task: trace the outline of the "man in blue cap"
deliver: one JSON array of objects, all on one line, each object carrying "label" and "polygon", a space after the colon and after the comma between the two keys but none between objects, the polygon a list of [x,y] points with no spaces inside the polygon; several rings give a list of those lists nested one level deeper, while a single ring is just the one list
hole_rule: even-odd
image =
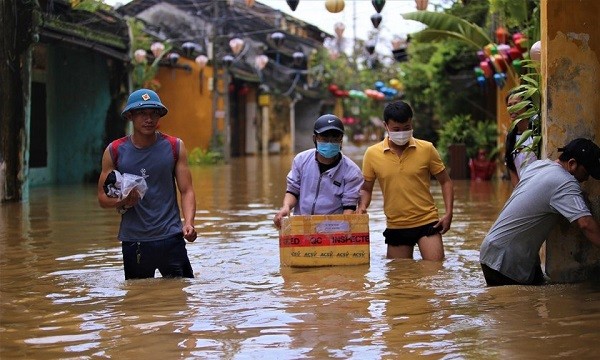
[{"label": "man in blue cap", "polygon": [[562,216],[572,223],[576,223],[590,242],[600,247],[600,226],[594,218],[584,200],[580,183],[588,180],[590,176],[600,181],[600,148],[589,139],[577,138],[557,150],[562,153],[556,161],[547,159],[534,161],[524,168],[520,174],[520,180],[482,243],[480,253],[480,261],[487,286],[512,285],[540,285],[546,282],[541,267],[539,252],[542,244]]},{"label": "man in blue cap", "polygon": [[[122,216],[118,237],[122,244],[125,279],[153,278],[157,268],[163,277],[194,277],[185,246],[185,240],[193,242],[197,236],[194,226],[194,221],[196,206],[191,174],[188,166],[186,149],[181,139],[164,134],[157,131],[159,119],[167,114],[168,110],[162,103],[156,92],[148,89],[141,89],[131,93],[122,114],[123,118],[132,121],[133,133],[110,143],[104,152],[102,160],[102,170],[98,183],[98,200],[101,207],[116,209]],[[135,188],[125,196],[117,197],[109,197],[105,190],[107,179],[114,170],[122,174],[134,174],[144,179],[148,189],[142,195]],[[176,187],[181,195],[181,207],[184,219],[182,223],[178,205]]]}]

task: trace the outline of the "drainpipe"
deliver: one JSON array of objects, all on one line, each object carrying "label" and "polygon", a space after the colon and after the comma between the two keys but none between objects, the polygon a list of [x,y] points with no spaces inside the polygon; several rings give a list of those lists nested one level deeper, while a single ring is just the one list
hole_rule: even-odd
[{"label": "drainpipe", "polygon": [[290,104],[289,114],[290,122],[290,138],[291,136],[290,145],[290,150],[292,154],[295,154],[295,106],[297,102],[302,98],[299,94],[295,94]]}]

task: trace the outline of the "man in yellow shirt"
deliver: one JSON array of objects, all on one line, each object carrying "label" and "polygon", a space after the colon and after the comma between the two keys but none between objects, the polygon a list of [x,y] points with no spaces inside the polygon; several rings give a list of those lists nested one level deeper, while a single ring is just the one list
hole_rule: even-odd
[{"label": "man in yellow shirt", "polygon": [[[410,105],[402,101],[396,101],[385,106],[383,117],[388,136],[381,142],[370,147],[365,151],[362,170],[365,181],[361,190],[361,198],[357,213],[366,213],[371,201],[374,184],[376,178],[383,192],[384,210],[387,221],[387,227],[383,234],[387,245],[387,258],[413,258],[414,246],[418,245],[423,260],[443,260],[444,254],[442,235],[448,231],[452,222],[454,192],[452,182],[436,148],[430,142],[414,138],[412,125],[413,111]],[[446,214],[440,218],[430,190],[430,181],[432,174],[441,185]]]}]

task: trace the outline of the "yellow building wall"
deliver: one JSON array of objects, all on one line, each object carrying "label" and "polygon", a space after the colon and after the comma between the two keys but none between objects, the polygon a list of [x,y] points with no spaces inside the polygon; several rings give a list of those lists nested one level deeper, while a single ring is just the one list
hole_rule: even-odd
[{"label": "yellow building wall", "polygon": [[[576,137],[590,138],[598,144],[600,140],[600,27],[597,22],[600,17],[600,0],[541,0],[542,52],[543,102],[542,106],[543,136],[542,158],[556,159],[559,155],[557,149]],[[581,281],[589,277],[600,268],[600,250],[586,240],[576,225],[571,225],[563,219],[547,240],[546,271],[553,280],[563,282]],[[591,210],[596,219],[600,219],[600,181],[591,178],[582,185],[589,197]]]},{"label": "yellow building wall", "polygon": [[191,72],[180,68],[160,67],[156,78],[161,84],[157,92],[163,103],[169,110],[168,114],[161,119],[159,129],[163,132],[181,138],[185,143],[188,153],[195,148],[208,149],[210,145],[212,134],[212,91],[208,88],[213,76],[212,67],[206,66],[201,73],[198,65],[194,61],[181,57],[178,64],[187,64],[192,68]]}]

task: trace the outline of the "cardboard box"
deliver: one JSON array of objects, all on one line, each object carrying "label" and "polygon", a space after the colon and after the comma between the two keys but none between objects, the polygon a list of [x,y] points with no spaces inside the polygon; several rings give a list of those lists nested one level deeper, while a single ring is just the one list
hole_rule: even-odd
[{"label": "cardboard box", "polygon": [[342,265],[370,264],[369,219],[368,214],[352,215],[312,215],[292,216],[283,219],[279,237],[281,266],[308,267]]}]

